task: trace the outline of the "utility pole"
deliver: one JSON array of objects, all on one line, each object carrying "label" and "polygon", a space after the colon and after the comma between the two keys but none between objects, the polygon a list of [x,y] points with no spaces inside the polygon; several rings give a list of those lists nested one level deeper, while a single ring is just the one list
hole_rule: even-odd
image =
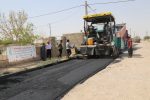
[{"label": "utility pole", "polygon": [[88,5],[86,0],[85,3],[85,15],[88,15]]},{"label": "utility pole", "polygon": [[49,26],[50,36],[51,38],[51,24],[49,22]]},{"label": "utility pole", "polygon": [[[85,15],[88,15],[88,5],[86,0],[85,3]],[[87,29],[88,24],[85,20],[85,28]]]}]

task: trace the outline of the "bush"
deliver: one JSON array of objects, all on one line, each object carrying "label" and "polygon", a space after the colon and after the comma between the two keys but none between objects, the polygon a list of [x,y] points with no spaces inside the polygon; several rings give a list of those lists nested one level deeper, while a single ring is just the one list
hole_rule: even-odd
[{"label": "bush", "polygon": [[13,41],[8,39],[6,40],[2,40],[0,41],[0,45],[8,45],[13,43]]},{"label": "bush", "polygon": [[150,40],[150,36],[144,36],[144,40]]},{"label": "bush", "polygon": [[140,43],[141,39],[139,36],[135,36],[133,39],[133,42],[138,43]]}]

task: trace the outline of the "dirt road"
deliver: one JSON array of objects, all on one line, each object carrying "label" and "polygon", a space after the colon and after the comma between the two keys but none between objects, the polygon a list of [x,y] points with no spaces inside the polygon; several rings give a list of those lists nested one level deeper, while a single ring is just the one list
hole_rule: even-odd
[{"label": "dirt road", "polygon": [[127,52],[117,59],[105,69],[102,71],[98,73],[86,81],[82,84],[78,85],[67,94],[62,100],[150,100],[150,42],[143,42],[139,44],[134,44],[136,45],[135,48],[133,58],[128,58],[127,56]]}]

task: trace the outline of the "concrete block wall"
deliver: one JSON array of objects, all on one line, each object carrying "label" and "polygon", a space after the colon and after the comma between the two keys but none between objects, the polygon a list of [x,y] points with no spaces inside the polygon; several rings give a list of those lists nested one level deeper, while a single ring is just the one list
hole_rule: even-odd
[{"label": "concrete block wall", "polygon": [[[50,42],[52,44],[52,50],[51,53],[52,53],[52,57],[57,57],[58,56],[58,47],[57,47],[57,41],[56,41],[56,37],[48,37],[48,38],[43,39],[43,43],[45,43],[47,45],[47,42]],[[39,52],[38,52],[38,55],[40,55],[40,50],[38,50]],[[43,46],[41,45],[40,47]],[[41,43],[42,44],[42,43]]]},{"label": "concrete block wall", "polygon": [[67,52],[66,54],[66,39],[68,39],[64,36],[61,37],[63,48],[62,56],[66,56]]},{"label": "concrete block wall", "polygon": [[[73,45],[74,43],[76,47],[79,48],[83,40],[84,34],[82,33],[70,33],[68,34],[64,34],[61,38],[61,39],[63,43],[63,56],[66,56],[66,41],[68,38]],[[52,57],[57,57],[59,53],[57,45],[57,42],[56,37],[51,37],[43,39],[43,42],[47,44],[48,41],[50,41],[52,45]],[[4,55],[0,54],[0,67],[3,67],[1,66],[5,64],[3,63],[8,63],[5,65],[9,65],[8,60],[6,56],[7,55]],[[39,59],[40,59],[40,49],[42,45],[38,45],[37,47],[36,45],[36,50],[37,58],[34,58],[33,61]],[[28,60],[26,61],[22,61],[24,62],[28,62]],[[29,61],[31,61],[30,59]]]},{"label": "concrete block wall", "polygon": [[50,41],[52,45],[52,49],[51,54],[52,52],[52,57],[57,57],[59,52],[58,51],[57,43],[56,38],[57,37],[50,37]]},{"label": "concrete block wall", "polygon": [[70,43],[75,44],[75,45],[78,49],[80,47],[83,40],[84,34],[85,33],[71,33],[67,34],[63,34],[64,37],[67,37],[65,38],[70,40]]}]

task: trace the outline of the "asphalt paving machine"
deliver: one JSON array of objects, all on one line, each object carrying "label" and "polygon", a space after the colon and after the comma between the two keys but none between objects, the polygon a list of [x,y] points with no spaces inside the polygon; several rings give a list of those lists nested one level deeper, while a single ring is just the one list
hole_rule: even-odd
[{"label": "asphalt paving machine", "polygon": [[102,12],[104,13],[93,14],[87,15],[83,17],[84,21],[84,33],[85,33],[82,45],[80,47],[80,52],[82,55],[91,56],[99,57],[102,56],[108,56],[117,57],[119,54],[119,49],[117,45],[117,38],[115,32],[115,19],[111,12]]}]

